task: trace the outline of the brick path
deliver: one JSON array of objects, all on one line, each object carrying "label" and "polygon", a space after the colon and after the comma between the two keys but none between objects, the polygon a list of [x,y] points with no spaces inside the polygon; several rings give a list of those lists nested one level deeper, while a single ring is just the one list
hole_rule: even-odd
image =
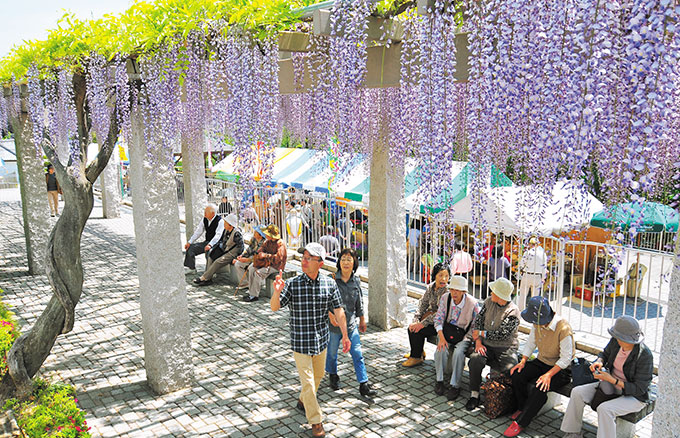
[{"label": "brick path", "polygon": [[[44,376],[69,382],[76,387],[80,406],[85,410],[94,436],[111,437],[279,437],[312,436],[304,416],[295,409],[299,386],[289,343],[287,311],[272,314],[266,301],[246,304],[233,297],[233,287],[218,284],[198,289],[187,283],[194,355],[195,379],[190,388],[163,396],[155,396],[146,385],[131,211],[124,209],[120,219],[101,219],[101,208],[96,207],[83,235],[82,251],[85,274],[84,294],[76,310],[76,323],[73,332],[59,337],[41,372]],[[324,379],[319,394],[328,437],[499,437],[510,422],[507,418],[490,420],[479,410],[469,414],[462,406],[470,394],[464,391],[458,400],[451,402],[434,394],[434,346],[426,346],[428,361],[422,366],[407,370],[399,365],[409,344],[403,328],[384,332],[369,326],[369,332],[362,336],[369,377],[380,394],[371,405],[360,398],[349,356],[342,355],[340,365],[341,389],[333,393]],[[32,325],[52,294],[45,276],[27,276],[24,260],[25,249],[19,202],[0,200],[0,288],[5,290],[4,299],[12,306],[25,327]],[[563,435],[558,431],[564,405],[536,418],[523,437],[553,437]],[[651,416],[637,426],[639,436],[651,437]],[[594,427],[588,423],[586,437],[594,438]],[[593,413],[587,411],[587,421],[595,425]]]}]

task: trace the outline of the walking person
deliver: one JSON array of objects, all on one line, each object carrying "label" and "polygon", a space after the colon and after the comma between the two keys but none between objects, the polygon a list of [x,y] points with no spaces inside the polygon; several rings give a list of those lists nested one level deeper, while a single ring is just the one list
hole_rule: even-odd
[{"label": "walking person", "polygon": [[56,177],[55,170],[52,164],[48,164],[47,169],[47,173],[45,174],[46,180],[49,208],[50,206],[51,217],[58,216],[59,212],[58,207],[59,195],[62,191],[60,186]]},{"label": "walking person", "polygon": [[[350,354],[352,358],[356,377],[359,384],[359,391],[362,397],[374,397],[377,393],[370,385],[362,352],[359,333],[366,333],[367,327],[364,312],[360,280],[355,274],[359,264],[356,252],[350,248],[345,248],[341,251],[337,264],[337,271],[335,280],[341,295],[345,314],[347,321],[347,332],[351,342]],[[336,391],[339,387],[339,377],[337,371],[338,350],[342,337],[342,333],[333,314],[329,311],[330,329],[330,338],[325,368],[328,374],[331,388]],[[359,320],[358,329],[356,321],[357,316]]]},{"label": "walking person", "polygon": [[432,272],[434,280],[427,288],[420,300],[412,322],[408,328],[408,332],[410,347],[410,352],[406,361],[402,363],[403,366],[410,367],[422,364],[425,358],[424,345],[426,338],[437,334],[434,325],[434,317],[438,309],[439,303],[442,295],[448,292],[447,285],[449,284],[450,272],[448,265],[441,263],[437,263],[433,268]]},{"label": "walking person", "polygon": [[[522,360],[510,370],[513,391],[517,404],[518,409],[511,417],[513,421],[503,434],[507,437],[515,437],[528,426],[547,400],[547,392],[558,389],[569,383],[571,379],[569,367],[574,357],[575,347],[573,331],[567,320],[558,315],[551,309],[548,298],[537,296],[530,299],[525,310],[521,314],[521,318],[533,325],[522,352]],[[535,349],[539,349],[537,359],[528,361]]]},{"label": "walking person", "polygon": [[560,429],[565,432],[565,438],[581,438],[582,434],[583,411],[586,403],[592,403],[598,389],[612,399],[600,403],[596,410],[598,417],[597,438],[614,438],[616,434],[616,418],[642,409],[649,398],[649,387],[651,383],[653,370],[653,357],[651,351],[643,342],[644,337],[637,319],[626,315],[616,319],[613,327],[607,329],[612,337],[607,345],[590,368],[597,382],[574,387],[571,392],[570,399]]},{"label": "walking person", "polygon": [[311,243],[302,249],[302,274],[284,282],[281,270],[274,281],[274,289],[270,302],[271,311],[277,311],[283,307],[289,306],[290,312],[290,320],[291,344],[301,384],[301,392],[296,408],[305,411],[307,421],[312,427],[313,437],[324,437],[325,433],[322,422],[322,412],[317,399],[317,392],[324,373],[329,336],[329,324],[328,313],[332,312],[342,335],[341,340],[344,354],[348,352],[352,345],[347,332],[347,322],[343,308],[341,294],[335,281],[319,272],[326,255],[325,249],[319,243]]}]

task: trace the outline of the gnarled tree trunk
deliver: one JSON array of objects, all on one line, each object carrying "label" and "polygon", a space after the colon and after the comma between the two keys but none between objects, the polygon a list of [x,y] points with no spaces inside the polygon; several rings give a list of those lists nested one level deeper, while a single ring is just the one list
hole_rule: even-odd
[{"label": "gnarled tree trunk", "polygon": [[30,391],[32,378],[40,368],[49,354],[59,334],[67,333],[73,329],[75,308],[82,294],[83,274],[80,250],[81,236],[93,207],[93,184],[106,165],[111,155],[119,132],[115,108],[112,113],[109,131],[97,157],[90,165],[86,165],[86,154],[90,129],[86,108],[86,78],[79,73],[73,76],[74,98],[78,124],[79,156],[69,158],[69,165],[64,165],[57,156],[55,146],[49,137],[44,138],[42,147],[54,167],[63,192],[65,203],[63,211],[49,237],[46,254],[46,273],[54,293],[47,306],[30,330],[17,339],[7,356],[9,373],[0,383],[0,400],[13,396],[26,396]]}]

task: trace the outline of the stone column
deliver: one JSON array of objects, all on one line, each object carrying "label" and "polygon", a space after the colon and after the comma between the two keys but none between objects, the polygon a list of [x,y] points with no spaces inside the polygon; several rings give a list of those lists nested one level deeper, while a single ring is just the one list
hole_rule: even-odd
[{"label": "stone column", "polygon": [[104,170],[101,174],[99,179],[101,184],[102,202],[103,217],[108,218],[115,218],[120,217],[120,204],[122,199],[120,175],[120,154],[117,145],[114,145],[114,150]]},{"label": "stone column", "polygon": [[155,392],[161,394],[189,386],[193,376],[190,337],[190,329],[180,234],[179,212],[176,195],[171,148],[156,141],[149,150],[144,142],[143,119],[136,110],[133,116],[133,130],[129,148],[134,223],[136,242],[137,267],[140,289],[140,300],[145,356],[145,365],[148,383]]},{"label": "stone column", "polygon": [[32,132],[31,124],[27,119],[26,114],[20,114],[17,118],[13,118],[12,123],[15,139],[22,208],[22,213],[26,244],[28,268],[30,275],[45,274],[45,254],[47,243],[52,227],[49,220],[50,212],[47,197],[44,162],[42,156],[42,151],[38,150],[31,140]]},{"label": "stone column", "polygon": [[186,223],[185,230],[187,240],[191,236],[203,217],[205,207],[208,202],[206,187],[205,172],[205,163],[203,153],[203,146],[204,142],[203,133],[201,132],[191,138],[182,136],[182,165],[184,188],[185,219]]},{"label": "stone column", "polygon": [[658,396],[656,403],[653,420],[652,437],[677,437],[680,432],[680,411],[678,407],[680,403],[680,338],[678,334],[680,330],[680,229],[676,237],[674,266],[671,276],[668,304],[663,331],[663,342],[661,348],[660,362],[658,367],[659,373],[657,388]]},{"label": "stone column", "polygon": [[368,311],[370,322],[385,329],[406,325],[406,311],[407,300],[405,212],[404,187],[404,166],[398,167],[389,162],[389,152],[386,147],[379,145],[373,149],[370,173],[370,189],[368,250],[369,285]]}]

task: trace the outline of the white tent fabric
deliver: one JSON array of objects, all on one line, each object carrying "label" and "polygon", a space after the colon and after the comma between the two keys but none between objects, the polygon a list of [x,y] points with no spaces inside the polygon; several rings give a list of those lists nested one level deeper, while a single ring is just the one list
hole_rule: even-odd
[{"label": "white tent fabric", "polygon": [[[582,183],[562,180],[555,184],[551,190],[541,190],[536,186],[515,186],[491,188],[478,195],[479,201],[484,205],[483,220],[487,227],[494,232],[502,231],[512,233],[534,234],[545,236],[573,229],[589,222],[593,215],[603,208],[603,204],[588,192]],[[471,224],[474,198],[473,194],[469,195],[454,205],[454,220]]]}]

